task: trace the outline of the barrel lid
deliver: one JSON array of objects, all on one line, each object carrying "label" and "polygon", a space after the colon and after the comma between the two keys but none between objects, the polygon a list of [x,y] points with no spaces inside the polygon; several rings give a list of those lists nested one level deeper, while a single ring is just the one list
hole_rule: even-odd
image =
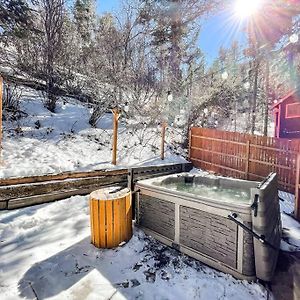
[{"label": "barrel lid", "polygon": [[94,191],[90,194],[90,198],[94,200],[104,201],[107,200],[112,200],[126,196],[130,191],[128,188],[123,188],[119,186],[115,186],[113,187],[108,187],[104,188]]}]

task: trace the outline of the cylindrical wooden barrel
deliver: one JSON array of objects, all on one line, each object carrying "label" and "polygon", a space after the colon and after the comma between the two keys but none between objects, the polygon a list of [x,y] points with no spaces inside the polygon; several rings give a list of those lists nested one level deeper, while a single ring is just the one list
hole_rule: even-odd
[{"label": "cylindrical wooden barrel", "polygon": [[132,236],[132,209],[131,192],[126,188],[121,190],[115,187],[111,187],[94,191],[90,195],[90,210],[91,232],[91,240],[92,244],[99,248],[112,248],[118,246],[121,242],[129,240]]}]

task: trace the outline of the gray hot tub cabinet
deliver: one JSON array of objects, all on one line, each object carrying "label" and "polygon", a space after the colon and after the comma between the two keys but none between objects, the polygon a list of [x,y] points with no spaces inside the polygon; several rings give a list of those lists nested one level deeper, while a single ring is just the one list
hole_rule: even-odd
[{"label": "gray hot tub cabinet", "polygon": [[218,177],[195,176],[192,180],[195,184],[202,183],[224,187],[241,187],[250,189],[250,197],[249,202],[228,202],[202,197],[184,192],[169,189],[165,186],[155,185],[155,181],[164,181],[164,183],[172,183],[186,180],[187,174],[179,174],[175,176],[166,176],[158,178],[139,181],[134,189],[139,190],[137,194],[136,217],[136,222],[145,232],[166,244],[217,269],[231,274],[239,279],[253,280],[257,278],[266,281],[270,281],[274,272],[279,251],[272,249],[253,237],[253,235],[227,217],[233,214],[237,220],[259,235],[263,235],[275,248],[279,248],[281,235],[281,224],[277,188],[277,174],[271,174],[261,183],[257,182]]}]

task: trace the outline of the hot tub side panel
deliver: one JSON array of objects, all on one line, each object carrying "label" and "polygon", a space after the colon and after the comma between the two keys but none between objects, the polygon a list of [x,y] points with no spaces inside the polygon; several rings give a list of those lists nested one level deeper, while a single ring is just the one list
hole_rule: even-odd
[{"label": "hot tub side panel", "polygon": [[183,206],[180,206],[180,244],[186,246],[206,255],[227,265],[235,269],[237,268],[237,225],[226,218],[213,214],[192,208]]},{"label": "hot tub side panel", "polygon": [[[255,268],[254,249],[254,245],[253,236],[249,233],[245,231],[243,231],[243,251],[242,260],[243,258],[242,265],[242,273],[247,276],[255,276]],[[252,227],[252,223],[250,222],[243,222],[244,225],[251,229]]]},{"label": "hot tub side panel", "polygon": [[138,224],[146,228],[148,228],[174,241],[175,235],[175,204],[167,201],[156,198],[147,195],[139,194],[138,215],[138,221],[137,219]]},{"label": "hot tub side panel", "polygon": [[266,281],[270,281],[272,278],[276,267],[279,251],[281,237],[282,231],[280,211],[278,196],[277,179],[276,173],[269,176],[267,182],[259,189],[259,201],[257,207],[257,213],[252,212],[252,216],[253,230],[259,235],[263,235],[267,241],[278,249],[274,249],[262,243],[256,239],[254,241],[254,247],[256,266],[256,274],[259,279]]},{"label": "hot tub side panel", "polygon": [[251,280],[255,279],[255,267],[253,237],[251,235],[229,219],[228,215],[234,212],[238,214],[240,221],[249,228],[252,228],[251,215],[251,208],[230,208],[221,206],[217,207],[213,204],[202,202],[198,202],[193,199],[190,200],[185,197],[181,198],[175,194],[158,191],[149,187],[137,186],[140,190],[137,197],[136,216],[136,223],[140,226],[148,233],[167,245],[172,246],[184,253],[201,261],[221,271],[230,273],[237,278]]}]

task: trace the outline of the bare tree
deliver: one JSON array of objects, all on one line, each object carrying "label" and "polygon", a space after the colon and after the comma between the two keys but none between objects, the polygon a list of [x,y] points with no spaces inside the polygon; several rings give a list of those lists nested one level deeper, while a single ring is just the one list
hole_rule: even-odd
[{"label": "bare tree", "polygon": [[43,35],[44,43],[43,51],[44,53],[44,71],[46,83],[46,87],[47,97],[46,106],[49,110],[53,112],[55,111],[57,98],[56,87],[57,80],[55,75],[55,63],[59,56],[62,49],[62,33],[64,14],[64,0],[41,0],[42,15],[43,29],[44,37]]}]

